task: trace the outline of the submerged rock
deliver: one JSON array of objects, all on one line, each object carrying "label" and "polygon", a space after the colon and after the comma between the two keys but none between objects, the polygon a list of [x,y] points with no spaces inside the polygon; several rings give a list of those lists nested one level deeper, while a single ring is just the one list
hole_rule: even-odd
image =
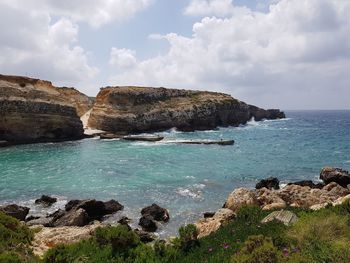
[{"label": "submerged rock", "polygon": [[90,115],[88,126],[97,129],[109,132],[122,132],[133,133],[151,131],[165,130],[174,127],[184,131],[212,129],[218,126],[223,126],[244,124],[253,117],[264,118],[283,118],[284,114],[277,110],[267,111],[249,105],[233,98],[229,95],[221,93],[171,89],[143,87],[107,87],[100,90]]},{"label": "submerged rock", "polygon": [[35,204],[41,204],[45,206],[50,206],[55,203],[57,202],[57,198],[51,197],[46,195],[42,195],[40,198],[35,200]]},{"label": "submerged rock", "polygon": [[153,205],[143,208],[141,211],[142,216],[147,217],[149,217],[157,221],[159,221],[168,222],[170,218],[169,214],[167,210],[167,209],[161,207],[156,204],[151,204]]},{"label": "submerged rock", "polygon": [[0,212],[2,212],[9,216],[11,216],[21,221],[24,221],[29,212],[30,208],[16,205],[17,204],[9,204],[11,205],[0,206]]},{"label": "submerged rock", "polygon": [[279,180],[277,178],[273,177],[268,177],[270,178],[260,180],[256,185],[256,189],[266,188],[271,190],[272,189],[278,190],[280,188],[279,185]]},{"label": "submerged rock", "polygon": [[350,175],[348,171],[340,169],[341,168],[339,168],[326,167],[322,169],[320,173],[320,179],[323,180],[326,185],[332,182],[334,182],[346,188],[349,183],[350,185]]}]

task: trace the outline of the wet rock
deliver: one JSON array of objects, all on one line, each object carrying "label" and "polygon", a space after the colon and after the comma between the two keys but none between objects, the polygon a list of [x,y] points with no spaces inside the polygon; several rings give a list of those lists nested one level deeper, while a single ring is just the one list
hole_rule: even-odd
[{"label": "wet rock", "polygon": [[303,181],[291,182],[293,183],[288,183],[288,185],[292,185],[307,186],[311,188],[317,189],[321,189],[325,186],[324,185],[323,183],[314,183],[313,181],[309,180],[301,180]]},{"label": "wet rock", "polygon": [[243,188],[238,188],[233,191],[229,196],[227,200],[224,205],[224,209],[225,208],[231,209],[234,213],[236,211],[243,206],[248,205],[257,205],[259,204],[254,191],[249,189]]},{"label": "wet rock", "polygon": [[31,216],[27,216],[25,219],[25,223],[26,222],[38,219],[41,217],[37,216],[29,215]]},{"label": "wet rock", "polygon": [[338,168],[326,167],[322,169],[320,173],[320,179],[323,180],[326,185],[332,182],[334,182],[345,188],[346,188],[349,183],[350,185],[350,175],[348,171],[340,169],[341,168]]},{"label": "wet rock", "polygon": [[17,219],[21,221],[24,221],[29,212],[30,208],[16,205],[17,204],[12,204],[10,205],[0,206],[0,212],[2,212]]},{"label": "wet rock", "polygon": [[279,188],[279,180],[277,178],[273,177],[270,177],[266,179],[263,179],[257,183],[255,188],[257,189],[266,188],[271,190],[272,189],[278,190]]},{"label": "wet rock", "polygon": [[156,204],[152,204],[151,206],[146,207],[141,210],[141,213],[143,217],[148,217],[158,221],[168,222],[170,218],[169,214],[167,210],[167,209],[161,207]]},{"label": "wet rock", "polygon": [[154,241],[156,238],[156,236],[155,235],[145,231],[137,229],[134,230],[134,231],[139,237],[141,242],[145,243],[149,243]]},{"label": "wet rock", "polygon": [[270,222],[276,220],[286,225],[287,226],[294,224],[298,219],[298,218],[293,212],[285,210],[281,210],[279,211],[275,211],[271,213],[262,220],[261,223],[265,223]]},{"label": "wet rock", "polygon": [[107,214],[113,214],[119,211],[124,209],[124,206],[122,205],[117,201],[113,199],[111,200],[110,200],[106,202],[104,202],[105,209],[104,213]]},{"label": "wet rock", "polygon": [[84,226],[88,224],[91,220],[91,219],[88,214],[84,209],[80,208],[76,209],[72,209],[67,212],[66,212],[61,216],[55,220],[53,220],[51,224],[53,227],[72,226]]},{"label": "wet rock", "polygon": [[157,230],[157,226],[155,222],[154,222],[152,217],[148,217],[145,216],[141,217],[139,221],[139,225],[141,226],[144,231],[151,232],[155,232]]},{"label": "wet rock", "polygon": [[57,198],[51,197],[46,195],[42,195],[40,198],[35,200],[35,204],[40,204],[46,206],[50,206],[55,203],[57,202]]}]

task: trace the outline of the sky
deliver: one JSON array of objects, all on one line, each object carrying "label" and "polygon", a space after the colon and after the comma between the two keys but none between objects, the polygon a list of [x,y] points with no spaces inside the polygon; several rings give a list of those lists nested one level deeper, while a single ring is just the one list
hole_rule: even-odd
[{"label": "sky", "polygon": [[23,75],[52,81],[54,85],[74,87],[91,96],[95,96],[101,87],[108,86],[134,85],[216,91],[227,93],[245,102],[266,108],[295,109],[350,109],[350,0],[59,0],[0,0],[0,74]]}]

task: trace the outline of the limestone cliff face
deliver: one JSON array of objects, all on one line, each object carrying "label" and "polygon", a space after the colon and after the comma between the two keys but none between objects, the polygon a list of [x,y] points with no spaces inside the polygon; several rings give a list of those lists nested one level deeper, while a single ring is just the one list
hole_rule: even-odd
[{"label": "limestone cliff face", "polygon": [[57,89],[62,95],[74,105],[77,111],[78,116],[80,117],[84,115],[85,113],[91,109],[94,103],[94,99],[80,92],[74,88],[62,87],[61,87]]},{"label": "limestone cliff face", "polygon": [[223,126],[244,124],[253,117],[257,116],[259,120],[266,118],[283,118],[284,114],[278,110],[273,110],[267,111],[247,104],[233,98],[229,95],[220,93],[195,91],[171,89],[159,88],[137,87],[107,87],[102,89],[98,94],[88,122],[89,127],[112,132],[121,132],[125,133],[164,130],[173,127],[186,131],[211,129],[219,126]]},{"label": "limestone cliff face", "polygon": [[71,101],[61,94],[58,89],[49,82],[25,77],[0,75],[0,140],[5,140],[12,143],[21,143],[75,139],[81,138],[83,134],[83,129],[82,124]]}]

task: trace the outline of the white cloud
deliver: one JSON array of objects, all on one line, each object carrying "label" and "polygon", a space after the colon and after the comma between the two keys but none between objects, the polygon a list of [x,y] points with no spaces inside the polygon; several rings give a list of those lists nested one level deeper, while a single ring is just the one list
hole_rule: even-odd
[{"label": "white cloud", "polygon": [[110,56],[109,65],[114,66],[120,69],[126,69],[136,65],[137,61],[135,55],[136,57],[136,52],[132,50],[128,49],[119,49],[114,47],[111,49]]},{"label": "white cloud", "polygon": [[0,3],[0,29],[2,33],[0,35],[0,51],[1,55],[0,64],[0,72],[4,74],[29,75],[35,77],[43,78],[54,81],[57,85],[66,85],[81,84],[92,79],[97,74],[98,70],[88,65],[88,54],[80,46],[73,44],[76,42],[78,34],[78,25],[65,18],[61,18],[52,25],[50,15],[35,11],[19,9],[6,5]]},{"label": "white cloud", "polygon": [[206,17],[193,25],[193,37],[186,37],[175,34],[169,34],[163,37],[168,41],[170,46],[167,54],[139,62],[136,66],[110,78],[116,84],[132,84],[215,90],[228,92],[240,98],[259,105],[264,100],[264,106],[274,106],[284,108],[306,107],[311,108],[348,107],[350,79],[348,72],[350,68],[350,18],[348,14],[350,10],[350,2],[333,0],[282,0],[271,7],[267,13],[251,11],[237,12],[228,18]]},{"label": "white cloud", "polygon": [[140,11],[144,9],[154,2],[154,0],[72,0],[17,0],[0,0],[4,3],[17,9],[30,10],[36,10],[36,12],[47,13],[57,16],[64,16],[76,22],[85,22],[96,28],[113,21],[120,22],[130,18]]},{"label": "white cloud", "polygon": [[194,16],[201,16],[210,15],[225,16],[233,13],[234,8],[233,5],[233,0],[191,0],[190,4],[185,8],[184,13],[184,14]]}]

